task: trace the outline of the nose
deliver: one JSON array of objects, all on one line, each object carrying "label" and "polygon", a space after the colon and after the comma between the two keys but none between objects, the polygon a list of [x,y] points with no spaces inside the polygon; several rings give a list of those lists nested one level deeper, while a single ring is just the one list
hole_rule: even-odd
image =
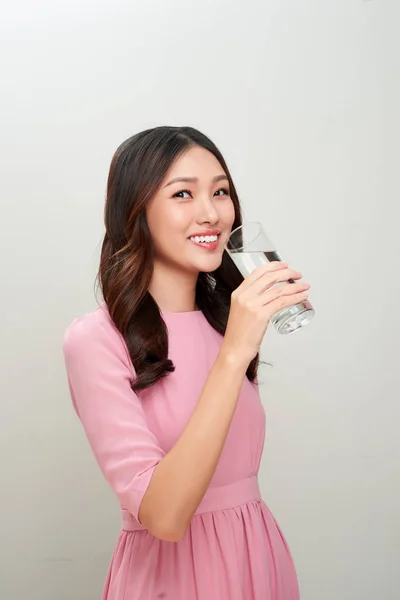
[{"label": "nose", "polygon": [[196,220],[199,224],[208,223],[214,225],[219,221],[219,214],[217,210],[213,200],[208,197],[204,196],[203,198],[199,198],[197,204],[196,216]]}]

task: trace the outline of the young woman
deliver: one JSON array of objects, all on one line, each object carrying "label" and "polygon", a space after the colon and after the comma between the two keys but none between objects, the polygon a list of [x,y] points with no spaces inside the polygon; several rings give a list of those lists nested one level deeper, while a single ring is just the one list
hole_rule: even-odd
[{"label": "young woman", "polygon": [[223,156],[208,138],[191,127],[159,127],[136,134],[117,149],[110,168],[105,209],[105,230],[99,274],[104,304],[70,324],[64,339],[64,352],[72,400],[101,469],[120,502],[122,527],[109,570],[102,600],[297,600],[299,596],[296,575],[289,550],[275,520],[261,499],[257,479],[265,432],[265,420],[257,382],[258,351],[272,314],[307,298],[308,283],[286,284],[289,278],[299,280],[302,275],[282,263],[270,263],[243,279],[223,248],[229,232],[241,224],[241,212],[237,193]]}]

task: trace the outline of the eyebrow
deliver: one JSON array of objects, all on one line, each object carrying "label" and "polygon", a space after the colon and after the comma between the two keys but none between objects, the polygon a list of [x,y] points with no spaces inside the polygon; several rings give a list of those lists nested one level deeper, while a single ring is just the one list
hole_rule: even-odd
[{"label": "eyebrow", "polygon": [[[199,182],[197,177],[177,177],[168,182],[164,187],[167,187],[173,184],[178,182],[191,183],[195,183]],[[214,177],[212,181],[216,182],[224,180],[228,181],[228,177],[224,174],[222,174]]]}]

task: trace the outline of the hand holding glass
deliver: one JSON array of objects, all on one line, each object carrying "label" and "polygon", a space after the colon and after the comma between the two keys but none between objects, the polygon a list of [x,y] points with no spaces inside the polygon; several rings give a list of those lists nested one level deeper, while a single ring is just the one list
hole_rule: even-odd
[{"label": "hand holding glass", "polygon": [[[242,275],[245,278],[256,268],[272,261],[283,261],[281,256],[263,229],[262,225],[257,222],[249,222],[237,228],[231,232],[227,242],[227,251],[231,258]],[[310,322],[315,313],[314,309],[308,300],[295,305],[287,307],[275,314],[271,320],[278,332],[286,335],[295,332]],[[288,283],[296,283],[291,278]]]}]

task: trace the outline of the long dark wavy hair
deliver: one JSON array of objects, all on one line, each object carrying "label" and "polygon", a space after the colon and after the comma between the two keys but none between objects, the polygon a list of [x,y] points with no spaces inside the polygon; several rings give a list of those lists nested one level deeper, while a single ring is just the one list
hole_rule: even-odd
[{"label": "long dark wavy hair", "polygon": [[[168,334],[158,306],[148,290],[153,271],[153,243],[146,219],[146,207],[161,184],[174,161],[191,147],[198,146],[207,150],[215,156],[228,177],[235,213],[234,228],[242,224],[241,209],[237,193],[227,166],[222,154],[210,139],[194,128],[162,126],[143,131],[131,137],[121,144],[113,156],[108,177],[104,219],[105,223],[105,234],[102,244],[100,265],[97,279],[110,316],[116,327],[124,338],[136,375],[131,384],[135,392],[149,387],[175,369],[174,365],[168,357]],[[224,250],[221,266],[211,273],[199,272],[196,288],[196,304],[212,327],[221,334],[225,333],[229,314],[231,293],[243,281],[243,277]],[[248,366],[247,376],[252,383],[256,379],[259,360],[258,354]]]}]

